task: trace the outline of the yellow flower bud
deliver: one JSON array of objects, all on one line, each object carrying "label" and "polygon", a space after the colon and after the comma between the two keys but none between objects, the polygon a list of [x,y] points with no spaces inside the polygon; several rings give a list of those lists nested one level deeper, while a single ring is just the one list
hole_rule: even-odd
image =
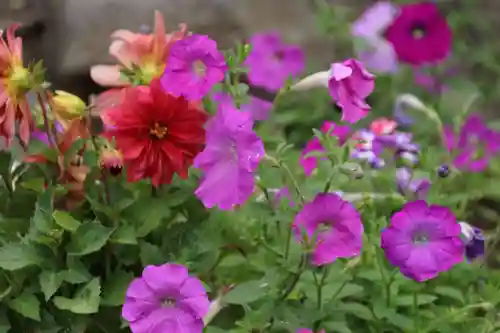
[{"label": "yellow flower bud", "polygon": [[77,96],[74,95],[67,92],[58,90],[52,98],[52,104],[51,102],[52,110],[57,118],[64,121],[68,121],[83,116],[86,108],[85,102]]}]

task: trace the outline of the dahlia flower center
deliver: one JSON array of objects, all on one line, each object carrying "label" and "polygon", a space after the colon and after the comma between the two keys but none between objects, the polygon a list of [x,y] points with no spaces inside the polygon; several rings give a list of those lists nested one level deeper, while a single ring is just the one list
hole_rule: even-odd
[{"label": "dahlia flower center", "polygon": [[19,95],[24,90],[29,89],[30,85],[30,75],[29,70],[21,66],[16,66],[11,69],[7,82],[7,86],[11,96],[13,97]]},{"label": "dahlia flower center", "polygon": [[202,61],[198,60],[197,60],[193,63],[192,68],[193,66],[193,72],[199,77],[201,77],[205,76],[206,70],[206,66]]},{"label": "dahlia flower center", "polygon": [[411,31],[413,38],[417,39],[421,39],[422,38],[426,35],[426,31],[425,26],[419,23],[418,23],[416,24],[415,24]]},{"label": "dahlia flower center", "polygon": [[163,139],[168,132],[167,127],[164,125],[158,122],[155,122],[152,128],[151,127],[149,132],[152,138],[155,139]]}]

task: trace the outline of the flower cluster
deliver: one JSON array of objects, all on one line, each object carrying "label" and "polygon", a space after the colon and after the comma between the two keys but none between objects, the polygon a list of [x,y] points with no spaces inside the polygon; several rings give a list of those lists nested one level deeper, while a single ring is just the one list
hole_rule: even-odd
[{"label": "flower cluster", "polygon": [[[131,197],[142,196],[144,184],[156,197],[162,188],[173,196],[186,191],[202,213],[212,214],[216,208],[233,218],[246,203],[251,207],[252,233],[245,240],[248,246],[262,244],[264,250],[271,249],[272,256],[263,256],[266,264],[276,258],[285,266],[296,259],[290,257],[291,246],[297,245],[299,267],[282,269],[293,277],[277,282],[280,301],[286,302],[305,270],[315,266],[318,271],[340,259],[360,257],[364,245],[377,247],[367,256],[383,252],[389,264],[398,268],[403,276],[418,282],[432,279],[465,260],[471,263],[485,254],[485,237],[480,229],[466,223],[463,211],[454,212],[450,204],[438,205],[431,198],[438,182],[418,175],[417,170],[424,162],[425,149],[421,149],[418,136],[403,130],[397,121],[377,116],[367,127],[359,122],[376,112],[367,101],[374,91],[377,78],[372,72],[396,72],[402,62],[420,68],[442,62],[450,53],[452,32],[433,1],[396,6],[388,2],[378,2],[353,25],[352,34],[362,41],[357,57],[333,62],[328,69],[298,79],[304,70],[304,54],[298,46],[286,44],[277,33],[259,33],[252,36],[241,51],[222,52],[215,41],[206,35],[189,33],[184,23],[177,32],[166,34],[162,16],[156,12],[154,32],[149,34],[120,30],[113,33],[110,53],[119,61],[118,65],[93,67],[90,74],[96,82],[111,89],[97,97],[94,105],[87,105],[78,97],[62,91],[48,92],[37,80],[36,70],[22,67],[21,40],[14,36],[15,26],[7,30],[7,41],[0,41],[0,135],[10,145],[16,136],[17,120],[24,162],[49,164],[57,168],[57,175],[46,179],[64,187],[63,209],[70,211],[82,205],[89,195],[86,185],[104,187],[102,211],[110,210],[111,225],[101,228],[110,232],[101,247],[110,239],[113,246],[149,244],[142,234],[129,236],[143,226],[121,224],[127,200],[114,206],[107,180],[131,182]],[[130,278],[121,313],[134,333],[180,332],[200,333],[222,307],[221,295],[211,302],[212,294],[200,279],[188,273],[197,267],[189,260],[182,264],[150,265],[142,248],[137,255],[145,266],[140,277]],[[281,144],[273,157],[258,126],[271,124],[271,131],[281,130],[270,120],[275,103],[246,95],[249,87],[241,83],[239,73],[245,73],[249,83],[280,95],[321,86],[343,113],[338,121],[324,121],[317,135],[309,138],[294,165],[305,172],[299,175],[312,185],[320,161],[329,159],[333,175],[324,188],[304,189],[282,155],[293,145]],[[450,164],[432,165],[442,179],[458,168],[463,174],[486,171],[493,157],[500,153],[500,132],[491,128],[475,113],[453,127],[444,125],[436,112],[426,107],[425,114],[438,125],[437,133],[444,144],[438,154]],[[370,175],[377,176],[388,170],[396,182],[388,190],[399,202],[398,210],[382,218],[378,226],[358,204],[365,194],[329,190],[335,176],[353,166],[370,167]],[[265,209],[277,226],[277,239],[286,239],[283,254],[266,243],[271,234],[268,221],[253,210],[255,202],[268,204]],[[259,172],[268,163],[281,174],[273,180],[282,181],[275,189],[266,188]],[[176,211],[169,222],[180,224],[200,217],[188,213],[173,200],[165,206]],[[225,257],[224,248],[238,246],[218,244],[216,257],[206,270],[211,274]],[[25,94],[35,87],[40,116],[29,108]],[[320,311],[324,274],[320,282],[313,271]],[[102,133],[94,133],[91,121],[96,114],[103,123]],[[78,226],[69,225],[56,222],[73,233],[81,232]],[[270,284],[266,279],[251,282],[263,288]],[[243,255],[245,260],[261,254],[260,250]],[[313,333],[311,329],[299,328],[296,333]],[[155,223],[160,226],[167,219],[162,215]],[[50,229],[57,214],[49,215]],[[114,263],[106,262],[108,276]],[[41,144],[42,148],[33,153],[33,146]],[[137,270],[136,263],[125,268]],[[224,295],[231,287],[222,287]],[[375,229],[375,235],[364,234]],[[280,204],[286,198],[288,205]]]}]

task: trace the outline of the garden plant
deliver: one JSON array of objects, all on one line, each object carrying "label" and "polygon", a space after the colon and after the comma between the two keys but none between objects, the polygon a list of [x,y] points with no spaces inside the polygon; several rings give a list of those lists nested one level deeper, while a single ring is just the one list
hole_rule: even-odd
[{"label": "garden plant", "polygon": [[117,30],[111,37],[110,54],[117,60],[115,65],[95,65],[90,72],[93,80],[108,90],[87,102],[69,92],[54,90],[45,76],[42,62],[23,63],[21,38],[16,37],[17,24],[7,28],[0,44],[0,134],[5,145],[0,157],[0,333],[224,333],[318,333],[500,333],[500,276],[495,253],[500,232],[497,227],[500,190],[500,130],[480,112],[489,95],[459,67],[463,48],[455,52],[458,24],[437,2],[374,2],[358,17],[318,0],[320,28],[342,47],[327,69],[311,71],[303,50],[272,31],[259,32],[223,51],[212,38],[183,24],[176,31],[166,31],[162,15],[157,11],[151,33]]}]

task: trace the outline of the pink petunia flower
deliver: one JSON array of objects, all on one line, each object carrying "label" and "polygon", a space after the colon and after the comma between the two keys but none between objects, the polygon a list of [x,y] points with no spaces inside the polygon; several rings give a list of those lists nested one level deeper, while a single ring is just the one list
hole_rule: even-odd
[{"label": "pink petunia flower", "polygon": [[364,228],[359,214],[352,204],[342,199],[339,195],[331,193],[323,193],[317,195],[312,202],[306,203],[300,212],[296,216],[292,226],[295,238],[298,242],[303,242],[304,233],[307,237],[307,242],[315,241],[312,256],[312,264],[319,266],[331,263],[340,258],[347,258],[359,255],[362,247],[363,232]]},{"label": "pink petunia flower", "polygon": [[444,127],[444,134],[447,148],[449,152],[453,154],[454,158],[453,164],[456,168],[472,172],[482,172],[487,168],[491,158],[500,152],[500,132],[489,129],[478,114],[472,114],[467,118],[462,127],[457,137],[451,127]]},{"label": "pink petunia flower", "polygon": [[[300,163],[302,166],[306,175],[306,176],[310,176],[317,167],[318,157],[314,156],[306,156],[312,152],[323,152],[324,150],[320,141],[317,137],[315,137],[308,141],[300,156]],[[350,133],[350,127],[343,125],[338,125],[334,123],[329,121],[325,121],[322,126],[320,130],[324,133],[328,133],[331,128],[331,135],[338,138],[339,145],[343,145],[349,137]],[[324,160],[327,158],[321,158]]]},{"label": "pink petunia flower", "polygon": [[385,35],[388,41],[392,43],[399,60],[413,65],[418,66],[431,63],[434,64],[444,60],[450,54],[452,43],[452,32],[450,27],[447,22],[445,17],[441,15],[436,4],[428,1],[423,2],[400,5],[400,13],[388,28]]},{"label": "pink petunia flower", "polygon": [[464,260],[465,246],[460,237],[461,233],[461,228],[454,215],[448,208],[436,205],[429,205],[423,200],[406,203],[403,209],[392,216],[389,225],[381,233],[381,246],[389,262],[393,265],[399,267],[402,274],[411,279],[420,282],[434,278],[440,273],[448,270]]},{"label": "pink petunia flower", "polygon": [[362,63],[354,59],[349,59],[341,63],[334,63],[331,67],[331,75],[327,85],[331,96],[342,110],[342,120],[351,123],[355,123],[366,116],[371,108],[364,100],[373,92],[375,85],[374,76],[365,69]]},{"label": "pink petunia flower", "polygon": [[230,104],[224,102],[219,104],[218,110],[216,114],[207,125],[206,143],[205,148],[194,160],[194,166],[204,171],[200,185],[194,193],[208,209],[217,205],[221,210],[231,210],[234,206],[243,204],[252,194],[254,190],[255,180],[253,173],[258,166],[259,162],[264,156],[264,147],[261,140],[253,130],[253,121],[251,113],[240,111]]},{"label": "pink petunia flower", "polygon": [[398,69],[398,63],[396,54],[392,45],[383,36],[387,27],[391,25],[398,13],[398,9],[395,5],[388,1],[381,1],[374,4],[367,9],[354,23],[351,31],[353,36],[359,39],[360,43],[355,44],[358,56],[362,63],[370,70],[381,73],[395,73]]},{"label": "pink petunia flower", "polygon": [[211,89],[216,84],[224,80],[224,76],[228,68],[223,55],[218,49],[215,41],[204,35],[190,35],[178,41],[171,47],[165,71],[161,79],[162,84],[165,90],[177,96],[184,96],[189,100],[201,100]]},{"label": "pink petunia flower", "polygon": [[122,309],[122,317],[130,323],[130,328],[133,333],[177,332],[196,333],[202,333],[204,325],[203,318],[208,312],[210,303],[203,285],[197,278],[189,276],[185,266],[167,263],[159,266],[150,265],[144,268],[142,276],[132,281],[127,290],[125,302]]},{"label": "pink petunia flower", "polygon": [[255,34],[251,37],[249,42],[252,48],[244,64],[249,68],[248,77],[251,84],[265,88],[271,91],[276,91],[282,88],[286,82],[290,77],[294,78],[301,74],[304,69],[304,55],[302,51],[298,46],[288,45],[283,42],[277,33],[264,33],[260,34]]}]

